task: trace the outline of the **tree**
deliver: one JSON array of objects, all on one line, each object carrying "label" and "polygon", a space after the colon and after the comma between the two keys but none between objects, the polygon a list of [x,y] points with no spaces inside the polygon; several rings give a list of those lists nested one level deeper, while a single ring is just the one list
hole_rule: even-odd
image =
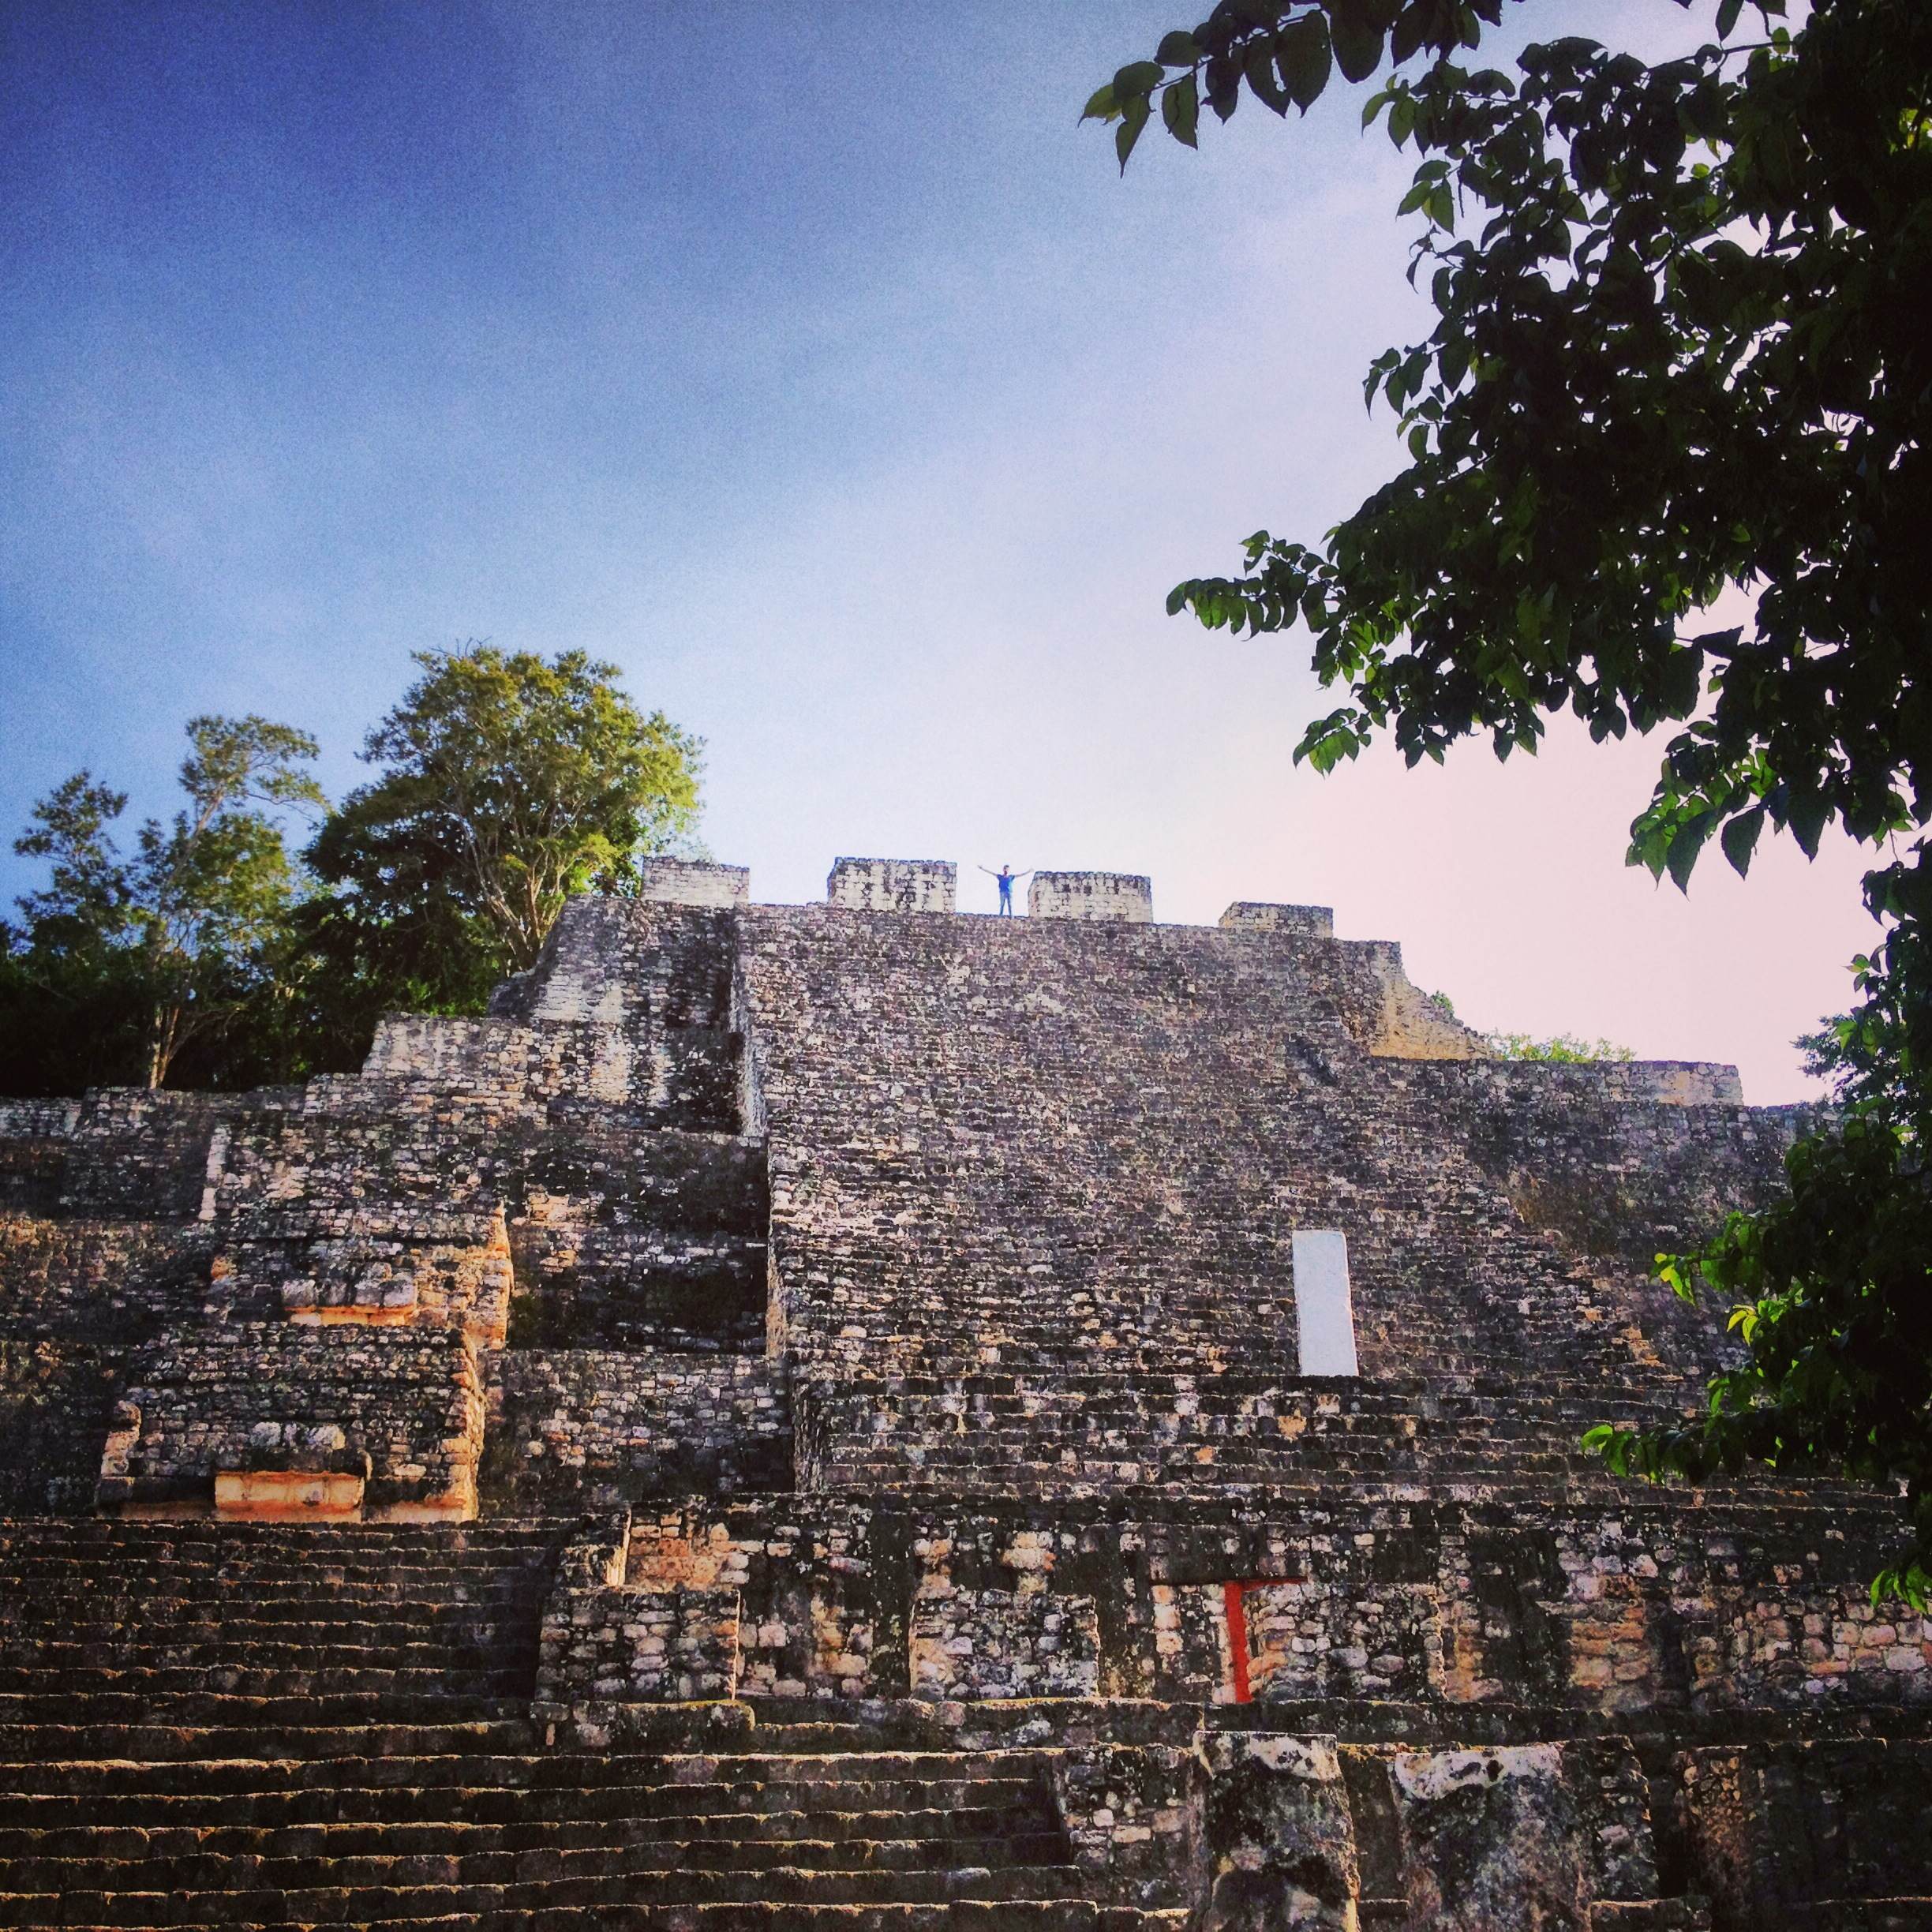
[{"label": "tree", "polygon": [[[1932,1582],[1932,1203],[1923,1157],[1932,1121],[1932,882],[1931,544],[1932,452],[1932,11],[1917,0],[1818,0],[1796,31],[1765,0],[1744,42],[1741,0],[1716,6],[1713,39],[1691,54],[1653,65],[1574,37],[1526,48],[1511,73],[1462,66],[1503,0],[1228,0],[1098,91],[1086,113],[1114,124],[1121,167],[1152,115],[1193,147],[1204,101],[1225,120],[1247,93],[1279,114],[1309,107],[1337,66],[1353,82],[1391,69],[1364,110],[1420,163],[1400,212],[1421,217],[1411,269],[1439,317],[1428,340],[1378,356],[1365,388],[1396,413],[1409,462],[1316,547],[1256,532],[1239,571],[1177,586],[1168,606],[1232,631],[1309,631],[1317,673],[1348,701],[1309,726],[1295,754],[1327,771],[1387,729],[1411,763],[1483,732],[1500,756],[1534,749],[1548,713],[1570,709],[1601,739],[1673,726],[1653,798],[1633,824],[1630,858],[1683,887],[1712,839],[1743,874],[1767,824],[1812,853],[1833,822],[1880,852],[1864,891],[1885,937],[1855,972],[1861,1004],[1819,1039],[1814,1063],[1837,1083],[1839,1121],[1793,1151],[1789,1201],[1760,1218],[1734,1217],[1703,1255],[1662,1264],[1683,1294],[1711,1290],[1732,1301],[1746,1364],[1713,1383],[1710,1415],[1685,1429],[1592,1432],[1616,1467],[1692,1473],[1752,1459],[1904,1481],[1913,1544],[1879,1583],[1923,1604]],[[1749,617],[1719,626],[1703,616],[1725,591],[1741,593]]]},{"label": "tree", "polygon": [[316,754],[308,735],[253,715],[237,721],[202,715],[189,721],[189,751],[179,771],[188,804],[167,824],[150,818],[139,828],[132,857],[122,857],[111,830],[127,799],[80,772],[36,805],[16,852],[50,862],[49,886],[18,901],[27,926],[8,930],[6,998],[16,1024],[29,1029],[17,1051],[42,1069],[61,1064],[60,1036],[79,1030],[88,1037],[74,1041],[91,1077],[137,1077],[152,1088],[164,1084],[183,1048],[232,1021],[264,983],[299,887],[276,809],[324,803],[319,788],[299,767]]},{"label": "tree", "polygon": [[342,1050],[392,1008],[478,1011],[497,979],[531,964],[567,896],[589,888],[620,893],[635,884],[637,859],[688,833],[697,820],[702,744],[658,713],[642,714],[616,683],[617,668],[569,651],[551,661],[474,643],[458,652],[418,653],[421,676],[368,736],[362,756],[387,769],[331,814],[305,856],[326,889],[302,910],[303,945],[323,990],[311,1028],[324,1056]]}]

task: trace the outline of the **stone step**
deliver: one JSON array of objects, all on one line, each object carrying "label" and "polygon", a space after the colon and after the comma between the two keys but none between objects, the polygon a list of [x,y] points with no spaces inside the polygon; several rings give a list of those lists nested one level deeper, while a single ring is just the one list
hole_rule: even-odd
[{"label": "stone step", "polygon": [[[295,1578],[320,1570],[339,1576],[381,1581],[395,1574],[444,1578],[483,1576],[541,1569],[565,1537],[468,1548],[440,1547],[434,1542],[400,1539],[375,1547],[336,1543],[330,1538],[173,1545],[157,1537],[71,1545],[49,1540],[17,1542],[0,1551],[0,1574],[118,1570],[130,1574],[178,1575],[185,1578],[239,1575]],[[345,1537],[354,1526],[343,1525]]]},{"label": "stone step", "polygon": [[[820,1905],[792,1903],[781,1908],[761,1904],[545,1905],[538,1920],[522,1911],[485,1911],[431,1917],[363,1919],[355,1923],[366,1932],[1185,1932],[1191,1915],[1185,1908],[1103,1904],[1073,1900],[957,1901],[931,1904]],[[226,1921],[222,1932],[286,1932],[283,1923]],[[213,1932],[212,1921],[176,1921],[174,1932]],[[72,1932],[108,1932],[103,1923],[73,1921]]]},{"label": "stone step", "polygon": [[542,1730],[529,1721],[519,1700],[479,1700],[481,1709],[469,1709],[465,1700],[421,1700],[401,1713],[357,1708],[338,1710],[346,1700],[335,1699],[325,1709],[312,1699],[200,1699],[192,1709],[155,1710],[145,1721],[69,1720],[13,1719],[0,1712],[0,1759],[122,1759],[154,1764],[231,1757],[297,1759],[355,1758],[373,1754],[462,1750],[470,1736],[509,1732],[525,1749],[541,1743]]},{"label": "stone step", "polygon": [[[599,1860],[607,1869],[552,1877],[469,1878],[462,1870],[471,1860],[422,1859],[419,1876],[399,1868],[390,1883],[373,1877],[279,1886],[255,1883],[261,1867],[234,1871],[238,1885],[217,1890],[175,1887],[124,1891],[77,1884],[51,1860],[44,1869],[51,1882],[39,1891],[0,1890],[0,1925],[39,1926],[80,1923],[132,1928],[197,1923],[327,1923],[502,1911],[540,1912],[552,1906],[620,1906],[635,1901],[639,1878],[648,1877],[651,1904],[842,1904],[947,1903],[955,1899],[1006,1901],[1080,1900],[1087,1882],[1080,1868],[1069,1865],[1011,1866],[996,1871],[981,1866],[897,1871],[824,1870],[781,1865],[757,1872],[678,1871]],[[79,1862],[72,1878],[94,1870],[92,1862]]]},{"label": "stone step", "polygon": [[554,1570],[552,1564],[513,1575],[495,1569],[470,1573],[393,1566],[363,1574],[350,1574],[319,1560],[273,1576],[227,1568],[197,1574],[176,1568],[103,1563],[97,1567],[64,1564],[43,1571],[0,1571],[0,1594],[40,1597],[58,1593],[125,1604],[152,1601],[167,1605],[193,1605],[224,1601],[249,1605],[306,1602],[346,1612],[352,1605],[395,1604],[421,1601],[517,1602],[540,1599]]},{"label": "stone step", "polygon": [[880,1878],[900,1873],[1050,1867],[1068,1858],[1065,1835],[1050,1828],[1010,1826],[976,1837],[863,1838],[817,1832],[808,1815],[798,1835],[784,1838],[691,1837],[629,1833],[608,1823],[600,1831],[551,1833],[525,1844],[508,1844],[498,1829],[440,1827],[395,1831],[209,1833],[205,1845],[186,1831],[178,1844],[137,1845],[140,1833],[101,1833],[75,1852],[39,1848],[0,1859],[0,1885],[13,1890],[130,1892],[394,1886],[414,1883],[519,1884],[632,1874],[750,1874],[787,1870]]},{"label": "stone step", "polygon": [[343,1668],[367,1664],[394,1670],[432,1669],[456,1662],[472,1669],[496,1659],[507,1665],[538,1650],[539,1623],[531,1616],[444,1622],[432,1641],[425,1641],[421,1627],[367,1626],[351,1622],[315,1625],[295,1623],[103,1627],[92,1631],[66,1625],[68,1637],[40,1636],[31,1627],[0,1624],[0,1669],[23,1678],[121,1670],[176,1668],[185,1664],[245,1664],[254,1668]]},{"label": "stone step", "polygon": [[0,1552],[56,1549],[161,1548],[179,1553],[235,1555],[311,1549],[330,1552],[343,1559],[402,1550],[457,1559],[541,1551],[570,1533],[577,1519],[571,1516],[501,1518],[464,1524],[327,1524],[225,1522],[206,1518],[137,1520],[88,1517],[0,1517]]},{"label": "stone step", "polygon": [[[648,1844],[695,1849],[693,1857],[723,1856],[743,1847],[761,1856],[785,1844],[844,1844],[858,1847],[862,1863],[878,1855],[866,1848],[917,1844],[938,1859],[952,1845],[986,1845],[994,1853],[1024,1842],[1038,1855],[1017,1862],[1042,1863],[1065,1850],[1043,1792],[1027,1785],[1003,1803],[964,1803],[951,1808],[664,1810],[621,1805],[633,1791],[547,1794],[554,1817],[534,1812],[530,1793],[462,1793],[464,1799],[495,1798],[496,1817],[444,1815],[410,1818],[384,1813],[372,1804],[365,1818],[297,1818],[288,1805],[279,1821],[188,1819],[150,1799],[138,1814],[122,1801],[120,1822],[82,1822],[83,1799],[42,1805],[54,1815],[35,1825],[0,1824],[0,1862],[43,1857],[170,1860],[198,1854],[233,1858],[420,1855],[473,1848],[516,1852]],[[984,1854],[951,1859],[955,1863],[999,1863]],[[566,1804],[588,1795],[602,1796],[603,1806]],[[740,1806],[763,1792],[732,1794]],[[225,1800],[230,1812],[249,1801]],[[299,1794],[314,1801],[330,1794]]]},{"label": "stone step", "polygon": [[296,1723],[305,1702],[312,1722],[407,1721],[412,1714],[453,1716],[459,1705],[471,1716],[498,1715],[496,1705],[530,1698],[534,1684],[535,1659],[499,1668],[477,1665],[395,1672],[377,1667],[254,1671],[238,1664],[54,1674],[21,1684],[7,1683],[0,1672],[0,1723],[46,1721],[136,1722],[164,1717],[211,1724],[261,1720],[263,1705]]},{"label": "stone step", "polygon": [[522,1779],[485,1783],[473,1764],[444,1772],[444,1781],[275,1786],[260,1776],[215,1782],[184,1766],[183,1792],[135,1788],[125,1779],[107,1788],[0,1793],[0,1830],[32,1832],[73,1829],[107,1830],[407,1825],[507,1825],[596,1823],[606,1819],[662,1824],[717,1835],[771,1836],[779,1829],[771,1821],[805,1816],[852,1822],[852,1829],[878,1836],[900,1835],[871,1827],[921,1819],[938,1829],[942,1821],[1043,1815],[1043,1788],[1036,1777],[849,1780],[825,1782],[805,1790],[753,1780],[667,1783],[632,1766],[628,1777],[575,1775],[545,1778],[541,1761],[522,1761]]},{"label": "stone step", "polygon": [[509,1689],[492,1689],[487,1679],[479,1690],[399,1688],[374,1691],[341,1688],[288,1689],[281,1694],[225,1694],[218,1690],[133,1691],[94,1690],[0,1694],[0,1751],[9,1731],[19,1727],[46,1732],[58,1728],[109,1733],[167,1726],[180,1733],[197,1728],[218,1733],[265,1728],[286,1738],[354,1725],[414,1727],[442,1721],[482,1720],[511,1715],[530,1697],[529,1683]]},{"label": "stone step", "polygon": [[0,1615],[33,1619],[137,1619],[159,1623],[219,1617],[224,1607],[257,1619],[286,1621],[299,1617],[349,1622],[383,1617],[392,1621],[461,1612],[524,1614],[545,1601],[553,1572],[547,1571],[524,1579],[479,1582],[447,1578],[401,1576],[384,1582],[331,1580],[314,1574],[272,1581],[225,1576],[189,1584],[176,1574],[147,1579],[105,1571],[96,1578],[64,1573],[57,1578],[0,1578]]},{"label": "stone step", "polygon": [[576,1752],[541,1750],[538,1728],[524,1722],[492,1725],[426,1726],[361,1734],[376,1749],[328,1750],[327,1741],[351,1744],[358,1734],[349,1728],[281,1734],[286,1741],[316,1744],[313,1752],[267,1754],[244,1749],[242,1740],[217,1732],[175,1733],[204,1748],[188,1762],[144,1760],[125,1753],[62,1754],[57,1732],[43,1734],[48,1750],[0,1760],[0,1805],[21,1793],[185,1795],[192,1792],[265,1792],[304,1789],[582,1788],[608,1783],[635,1788],[743,1790],[783,1786],[811,1789],[816,1803],[881,1785],[918,1790],[925,1805],[953,1801],[966,1786],[1039,1780],[1050,1760],[1036,1751],[991,1750],[844,1752]]},{"label": "stone step", "polygon": [[464,1584],[412,1597],[361,1593],[342,1586],[303,1593],[252,1593],[238,1604],[227,1593],[184,1597],[109,1593],[67,1582],[37,1588],[32,1597],[0,1603],[0,1632],[41,1623],[71,1630],[77,1623],[125,1623],[137,1619],[140,1628],[234,1628],[244,1623],[267,1638],[278,1627],[324,1620],[418,1635],[425,1627],[520,1615],[545,1601],[549,1591],[546,1576],[485,1592]]},{"label": "stone step", "polygon": [[534,1661],[539,1649],[534,1622],[524,1626],[449,1632],[442,1643],[331,1641],[319,1633],[252,1645],[239,1633],[181,1640],[138,1632],[71,1643],[37,1645],[23,1638],[0,1641],[0,1694],[62,1687],[113,1688],[191,1689],[197,1672],[227,1668],[266,1681],[291,1671],[306,1676],[354,1675],[369,1679],[362,1688],[380,1689],[387,1681],[402,1684],[461,1672],[466,1680],[492,1668],[506,1673]]}]

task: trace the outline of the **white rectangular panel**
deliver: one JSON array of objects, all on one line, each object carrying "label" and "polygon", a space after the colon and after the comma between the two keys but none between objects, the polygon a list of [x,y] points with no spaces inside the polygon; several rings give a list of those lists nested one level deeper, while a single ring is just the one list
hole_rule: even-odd
[{"label": "white rectangular panel", "polygon": [[1312,1376],[1357,1376],[1358,1371],[1346,1237],[1339,1230],[1297,1230],[1292,1234],[1292,1261],[1297,1315],[1301,1373]]}]

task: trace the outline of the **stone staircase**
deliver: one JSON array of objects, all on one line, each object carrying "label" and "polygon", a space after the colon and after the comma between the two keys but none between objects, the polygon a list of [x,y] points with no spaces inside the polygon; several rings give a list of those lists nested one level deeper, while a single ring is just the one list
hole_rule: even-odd
[{"label": "stone staircase", "polygon": [[1178,1908],[1109,1908],[1087,1902],[1037,1756],[1022,1752],[810,1754],[549,1753],[526,1748],[338,1758],[232,1758],[186,1764],[39,1760],[0,1767],[0,1924],[125,1926],[334,1923],[682,1926],[1003,1927],[1146,1932],[1185,1923]]},{"label": "stone staircase", "polygon": [[552,1521],[451,1528],[221,1525],[202,1519],[163,1522],[43,1519],[0,1525],[0,1735],[34,1726],[87,1733],[122,1724],[138,1733],[166,1727],[445,1720],[500,1715],[505,1700],[528,1700],[534,1680],[541,1613],[568,1522]]},{"label": "stone staircase", "polygon": [[1098,1904],[1056,1810],[1043,1750],[932,1748],[860,1724],[741,1724],[727,1747],[706,1746],[698,1722],[674,1730],[668,1748],[577,1749],[529,1717],[541,1610],[573,1523],[556,1519],[407,1528],[40,1519],[0,1524],[0,1925],[139,1927],[329,1924],[684,1927],[1032,1928],[1047,1932],[1148,1932],[1183,1924],[1178,1908]]},{"label": "stone staircase", "polygon": [[1579,1439],[1596,1422],[1646,1425],[1683,1412],[1689,1404],[1679,1387],[1617,1389],[1556,1377],[1496,1387],[1473,1378],[1458,1386],[1410,1381],[1312,1380],[1267,1370],[1190,1371],[1088,1360],[1088,1363],[922,1361],[900,1374],[811,1378],[795,1389],[801,1487],[864,1492],[889,1487],[916,1492],[1099,1491],[1146,1486],[1218,1492],[1237,1486],[1346,1485],[1398,1492],[1420,1485],[1455,1500],[1549,1493],[1554,1488],[1623,1494]]}]

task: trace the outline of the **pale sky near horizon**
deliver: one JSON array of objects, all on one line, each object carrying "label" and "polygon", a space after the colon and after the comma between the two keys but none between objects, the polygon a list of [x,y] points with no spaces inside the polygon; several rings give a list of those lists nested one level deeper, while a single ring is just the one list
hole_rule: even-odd
[{"label": "pale sky near horizon", "polygon": [[[1649,1056],[1734,1061],[1756,1102],[1807,1092],[1791,1039],[1851,998],[1845,962],[1875,937],[1857,903],[1858,852],[1767,848],[1743,886],[1711,855],[1685,899],[1621,863],[1661,741],[1600,747],[1560,725],[1541,756],[1500,766],[1481,744],[1411,773],[1384,749],[1323,781],[1289,762],[1319,693],[1300,637],[1234,642],[1163,613],[1177,578],[1231,566],[1252,528],[1315,538],[1398,464],[1388,418],[1364,414],[1360,378],[1376,349],[1425,332],[1395,208],[1412,164],[1357,126],[1361,93],[1338,85],[1303,124],[1284,125],[1249,102],[1192,156],[1151,131],[1123,182],[1103,133],[1075,125],[1086,92],[1190,11],[1147,0],[1084,5],[638,6],[633,0],[399,0],[327,5],[15,0],[0,13],[0,831],[80,765],[165,812],[189,714],[256,710],[316,732],[331,795],[358,783],[360,737],[409,681],[410,652],[477,638],[545,652],[579,646],[619,664],[631,693],[707,739],[706,841],[769,900],[814,899],[840,853],[956,859],[967,908],[992,907],[982,863],[1148,872],[1158,918],[1211,922],[1234,898],[1332,904],[1343,936],[1401,939],[1413,975],[1482,1028],[1611,1036]],[[1712,9],[1656,0],[1526,0],[1515,37],[1562,29],[1646,47],[1699,37]],[[32,870],[0,849],[0,897],[33,884]]]}]

